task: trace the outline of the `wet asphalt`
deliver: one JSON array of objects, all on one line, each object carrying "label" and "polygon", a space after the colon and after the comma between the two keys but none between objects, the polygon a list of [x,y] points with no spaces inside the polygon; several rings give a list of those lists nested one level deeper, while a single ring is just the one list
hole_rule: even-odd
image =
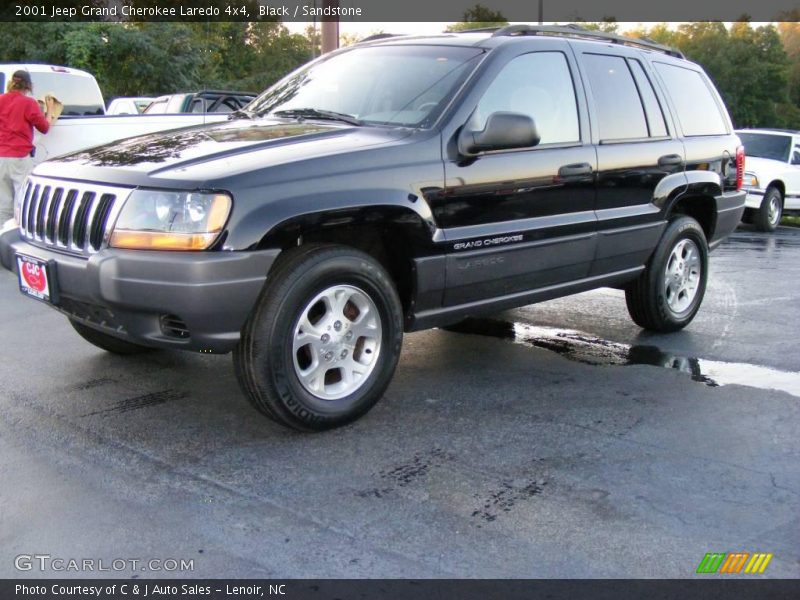
[{"label": "wet asphalt", "polygon": [[[0,271],[0,577],[168,577],[691,577],[706,552],[773,552],[765,577],[800,577],[800,318],[800,229],[781,228],[770,236],[743,227],[712,255],[709,289],[698,317],[685,331],[670,335],[645,334],[628,319],[621,291],[601,290],[475,320],[459,332],[435,330],[407,335],[396,377],[380,405],[355,425],[320,435],[295,434],[266,420],[247,405],[235,382],[230,357],[161,352],[141,357],[115,357],[82,342],[61,315],[19,294],[14,276]],[[15,556],[37,554],[68,560],[192,560],[192,571],[93,571],[15,570]]]}]

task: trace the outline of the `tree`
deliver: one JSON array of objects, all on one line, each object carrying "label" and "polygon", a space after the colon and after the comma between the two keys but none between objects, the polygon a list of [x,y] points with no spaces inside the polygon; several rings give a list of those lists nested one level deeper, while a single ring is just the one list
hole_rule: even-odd
[{"label": "tree", "polygon": [[778,30],[771,25],[754,28],[745,18],[731,25],[730,31],[723,23],[713,22],[686,23],[673,30],[664,24],[631,32],[633,36],[646,37],[663,44],[678,48],[690,59],[702,65],[722,95],[736,127],[775,127],[800,128],[800,110],[790,96],[790,74],[793,68]]},{"label": "tree", "polygon": [[505,26],[509,23],[499,11],[494,11],[480,4],[477,4],[471,8],[466,10],[463,16],[463,21],[449,25],[445,31],[454,32],[475,29],[499,27]]}]

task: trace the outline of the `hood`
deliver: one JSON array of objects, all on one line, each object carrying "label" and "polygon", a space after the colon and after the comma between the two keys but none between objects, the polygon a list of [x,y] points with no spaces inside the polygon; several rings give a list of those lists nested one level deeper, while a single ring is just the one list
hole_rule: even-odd
[{"label": "hood", "polygon": [[764,177],[763,173],[768,173],[773,174],[785,171],[791,168],[798,168],[796,167],[792,167],[785,162],[777,160],[757,157],[745,156],[745,172],[751,172]]},{"label": "hood", "polygon": [[260,119],[255,121],[238,120],[155,133],[123,140],[49,160],[36,167],[36,174],[76,179],[85,179],[125,185],[147,185],[150,180],[184,181],[196,185],[252,169],[256,164],[261,168],[334,154],[341,154],[392,142],[409,135],[409,130],[369,127],[357,127],[339,123],[293,122]]}]

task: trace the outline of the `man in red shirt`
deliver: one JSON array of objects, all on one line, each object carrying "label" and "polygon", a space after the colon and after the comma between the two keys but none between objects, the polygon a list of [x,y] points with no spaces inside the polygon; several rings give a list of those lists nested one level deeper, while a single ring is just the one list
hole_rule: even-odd
[{"label": "man in red shirt", "polygon": [[42,133],[47,133],[54,119],[46,116],[35,99],[30,96],[33,87],[30,75],[26,70],[18,70],[12,76],[7,93],[0,95],[0,228],[9,219],[14,218],[14,196],[33,165],[32,153],[33,147],[33,127]]}]

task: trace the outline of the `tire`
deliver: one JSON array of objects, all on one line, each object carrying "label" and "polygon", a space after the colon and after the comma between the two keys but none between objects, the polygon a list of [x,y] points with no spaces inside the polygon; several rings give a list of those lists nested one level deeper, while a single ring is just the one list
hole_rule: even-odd
[{"label": "tire", "polygon": [[680,216],[670,221],[645,271],[626,287],[626,301],[628,310],[633,321],[642,328],[658,332],[673,332],[681,329],[690,323],[698,311],[705,293],[708,270],[708,248],[704,231],[696,220],[687,216]]},{"label": "tire", "polygon": [[759,208],[755,215],[754,223],[757,229],[764,232],[774,232],[781,220],[783,205],[783,198],[779,189],[771,186],[766,191]]},{"label": "tire", "polygon": [[155,348],[148,347],[117,338],[94,329],[76,321],[70,319],[70,323],[75,330],[82,338],[95,346],[113,354],[124,355],[135,355],[154,351]]},{"label": "tire", "polygon": [[256,307],[245,325],[233,358],[237,378],[247,398],[256,409],[276,422],[301,431],[320,431],[341,426],[360,418],[379,401],[391,380],[399,358],[403,335],[403,309],[395,287],[387,271],[369,255],[345,246],[313,244],[287,251],[273,269]]}]

